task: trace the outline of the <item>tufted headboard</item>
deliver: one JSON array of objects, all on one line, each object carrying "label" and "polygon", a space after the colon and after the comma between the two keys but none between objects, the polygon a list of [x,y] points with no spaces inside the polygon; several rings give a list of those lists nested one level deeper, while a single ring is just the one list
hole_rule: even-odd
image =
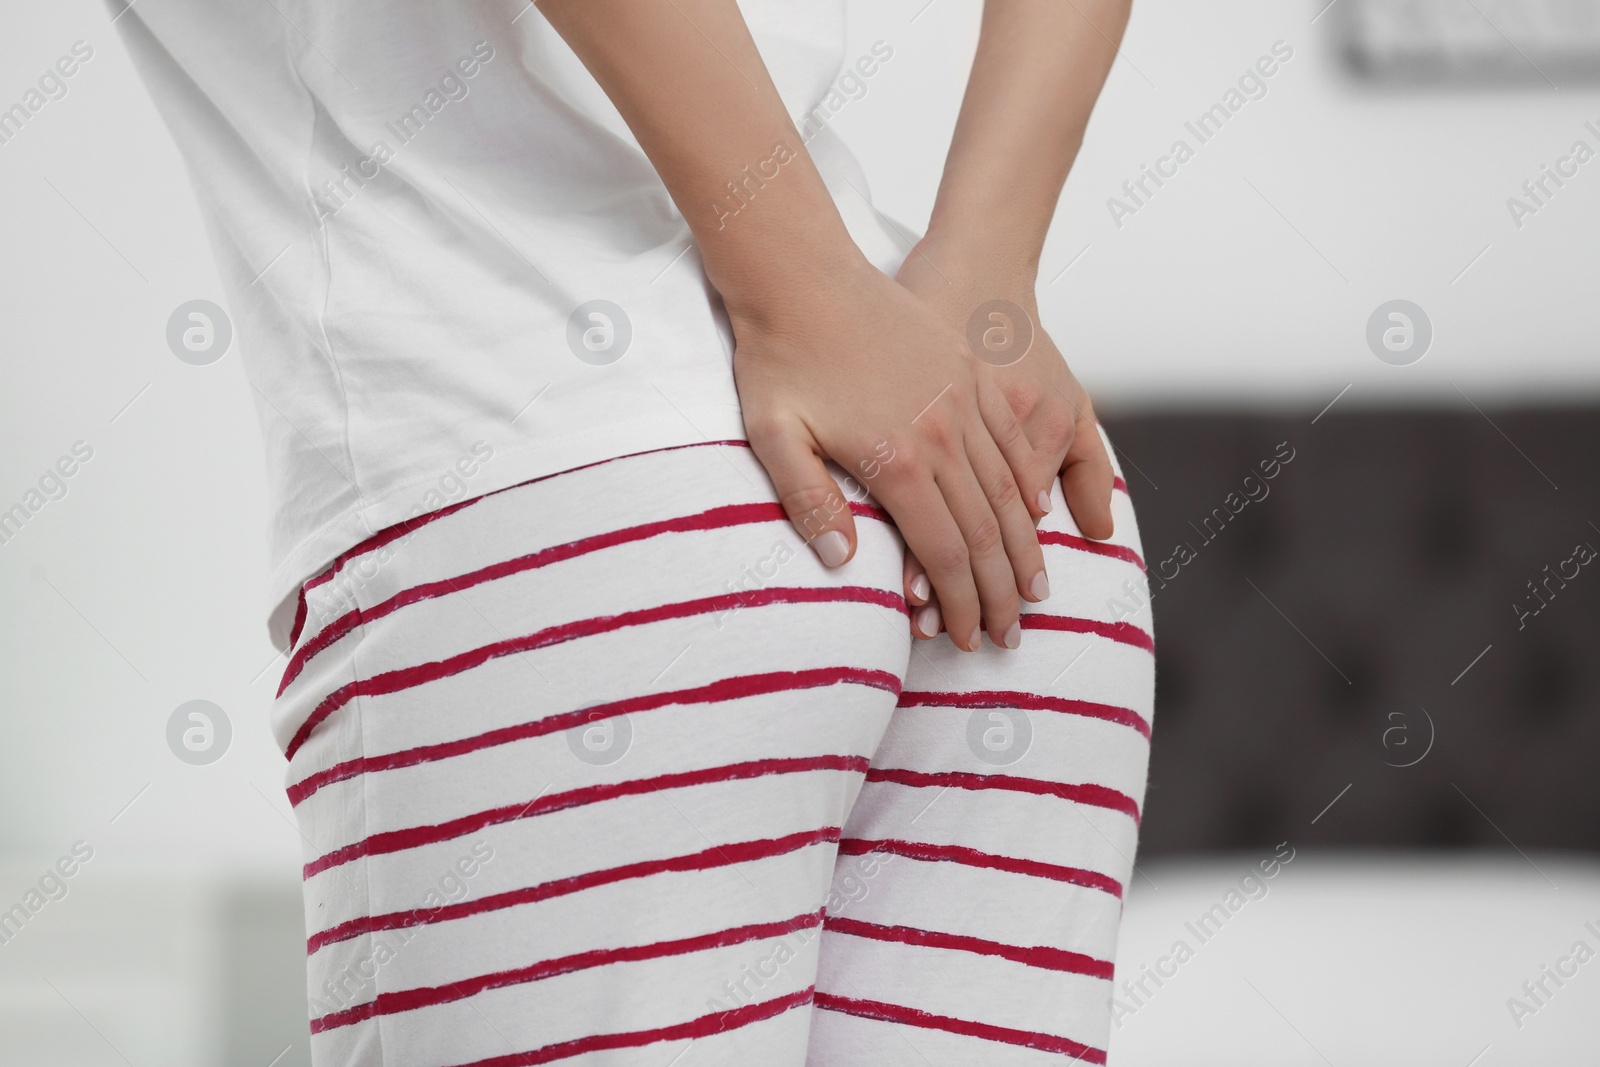
[{"label": "tufted headboard", "polygon": [[1342,412],[1337,408],[1318,419],[1166,414],[1105,418],[1137,509],[1153,595],[1158,680],[1151,774],[1141,846],[1142,855],[1273,845],[1286,839],[1344,845],[1600,849],[1600,419],[1600,410]]}]

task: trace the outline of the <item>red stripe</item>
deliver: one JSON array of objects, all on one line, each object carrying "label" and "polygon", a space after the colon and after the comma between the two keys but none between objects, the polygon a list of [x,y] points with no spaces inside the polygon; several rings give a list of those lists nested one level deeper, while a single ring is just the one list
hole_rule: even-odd
[{"label": "red stripe", "polygon": [[875,604],[909,614],[903,595],[866,587],[848,586],[816,588],[777,587],[725,594],[561,624],[515,638],[501,640],[439,660],[400,668],[348,683],[326,696],[296,731],[285,752],[291,760],[316,726],[354,697],[392,693],[473,669],[497,658],[629,627],[742,607],[788,604],[854,602]]},{"label": "red stripe", "polygon": [[303,586],[297,597],[296,612],[289,637],[289,648],[293,649],[302,633],[307,616],[307,606],[304,588]]},{"label": "red stripe", "polygon": [[455,740],[342,762],[287,787],[291,805],[297,805],[324,786],[364,774],[414,766],[568,729],[572,726],[675,704],[713,703],[766,694],[849,683],[873,687],[898,694],[899,678],[884,671],[834,666],[795,672],[775,672],[724,679],[704,686],[628,698]]},{"label": "red stripe", "polygon": [[618,963],[665,958],[784,936],[820,925],[821,911],[799,915],[787,920],[749,925],[701,935],[634,946],[592,950],[544,961],[528,966],[455,981],[445,986],[417,988],[380,994],[372,1001],[311,1019],[310,1032],[318,1033],[352,1024],[376,1016],[386,1016],[465,999],[488,990],[523,984],[582,970]]},{"label": "red stripe", "polygon": [[[411,604],[461,591],[489,582],[616,546],[636,542],[669,533],[706,531],[767,522],[787,522],[786,514],[776,502],[719,506],[694,515],[682,516],[608,532],[546,548],[458,575],[410,587],[371,607],[355,609],[337,617],[290,657],[278,689],[278,696],[300,675],[308,661],[357,627]],[[885,513],[856,503],[851,510],[857,515],[888,521]]]},{"label": "red stripe", "polygon": [[967,866],[992,869],[1068,883],[1105,892],[1120,899],[1122,895],[1122,884],[1109,876],[1089,870],[981,852],[964,846],[938,845],[895,839],[876,840],[844,839],[838,848],[842,855],[862,855],[876,851],[932,862],[952,862]]},{"label": "red stripe", "polygon": [[597,1051],[637,1047],[655,1043],[712,1036],[771,1018],[811,1002],[814,988],[808,988],[770,1000],[705,1015],[685,1023],[647,1030],[582,1037],[524,1052],[478,1060],[458,1067],[528,1067]]},{"label": "red stripe", "polygon": [[874,1020],[910,1025],[1053,1053],[1068,1055],[1090,1064],[1103,1065],[1106,1061],[1106,1052],[1068,1038],[1007,1028],[928,1013],[912,1008],[818,992],[814,995],[817,1008]]},{"label": "red stripe", "polygon": [[949,692],[907,691],[900,693],[899,707],[1009,708],[1048,711],[1100,719],[1131,727],[1143,735],[1148,740],[1151,736],[1151,727],[1145,719],[1131,709],[1089,701],[1019,692],[1018,691],[993,691]]},{"label": "red stripe", "polygon": [[341,762],[288,786],[287,794],[294,807],[326,785],[362,775],[418,765],[560,731],[575,725],[567,719],[579,713],[585,723],[677,704],[713,703],[772,693],[852,683],[881,689],[899,695],[900,679],[885,671],[846,667],[829,667],[790,672],[774,672],[723,679],[703,686],[627,698],[521,724],[492,730],[470,737]]},{"label": "red stripe", "polygon": [[953,950],[998,957],[1038,968],[1085,975],[1110,981],[1114,975],[1114,963],[1084,954],[1045,946],[1015,946],[980,938],[926,930],[905,926],[889,926],[829,915],[823,924],[830,931],[873,940]]},{"label": "red stripe", "polygon": [[1114,490],[1122,490],[1125,494],[1129,492],[1127,484],[1121,475],[1115,475],[1113,485]]},{"label": "red stripe", "polygon": [[313,588],[327,582],[350,560],[384,545],[420,527],[499,493],[626,459],[657,453],[697,447],[724,446],[750,447],[747,441],[727,440],[690,443],[685,445],[671,446],[614,457],[536,478],[458,502],[402,521],[387,527],[368,537],[337,557],[324,571],[305,582],[301,589]]},{"label": "red stripe", "polygon": [[1133,798],[1119,791],[1097,784],[1074,784],[1053,782],[1001,774],[979,774],[964,772],[931,773],[891,768],[871,768],[865,778],[870,782],[888,782],[915,787],[942,787],[974,790],[997,789],[1059,798],[1121,812],[1130,816],[1137,826],[1140,820],[1138,804]]},{"label": "red stripe", "polygon": [[525,803],[508,805],[464,816],[447,822],[378,833],[324,855],[304,865],[303,878],[309,878],[321,872],[365,856],[389,854],[461,837],[490,826],[623,797],[721,782],[728,782],[776,775],[825,771],[866,772],[870,763],[865,756],[837,755],[762,759],[623,782],[601,784],[541,796]]},{"label": "red stripe", "polygon": [[1061,532],[1039,529],[1038,540],[1041,545],[1052,545],[1063,546],[1132,563],[1138,567],[1141,571],[1145,570],[1145,563],[1138,553],[1127,547],[1106,542],[1092,540],[1079,536]]},{"label": "red stripe", "polygon": [[324,571],[303,583],[302,592],[315,588],[330,581],[350,560],[380,548],[430,523],[461,510],[481,500],[481,496],[457,502],[433,511],[414,516],[389,526],[369,536],[336,557]]},{"label": "red stripe", "polygon": [[1020,620],[1022,629],[1045,630],[1091,634],[1139,648],[1154,654],[1154,641],[1147,632],[1128,622],[1108,622],[1031,612],[1022,615]]},{"label": "red stripe", "polygon": [[825,827],[779,837],[732,843],[694,853],[632,863],[573,876],[497,894],[433,908],[423,908],[355,918],[309,936],[307,944],[308,955],[329,944],[378,931],[416,927],[476,915],[571,894],[599,886],[663,873],[707,870],[787,854],[815,844],[839,841],[839,827]]}]

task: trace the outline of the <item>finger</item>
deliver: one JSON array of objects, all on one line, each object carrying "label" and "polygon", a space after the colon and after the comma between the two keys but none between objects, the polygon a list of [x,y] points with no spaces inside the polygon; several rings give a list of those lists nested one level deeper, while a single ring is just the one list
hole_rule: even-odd
[{"label": "finger", "polygon": [[[915,556],[931,584],[930,604],[936,602],[937,616],[924,615],[921,621],[928,624],[927,634],[937,633],[940,620],[958,647],[975,651],[982,608],[974,578],[968,544],[935,478],[924,469],[912,474],[908,464],[897,471],[889,467],[874,487],[874,495],[895,520],[910,554]],[[914,630],[924,630],[914,617]]]},{"label": "finger", "polygon": [[1049,588],[1042,550],[1039,544],[1035,519],[1022,503],[1019,488],[1010,478],[1010,470],[994,444],[979,432],[968,443],[968,459],[1000,526],[1003,546],[1012,571],[1013,588],[1026,600],[1038,602],[1048,598]]},{"label": "finger", "polygon": [[903,581],[905,596],[909,604],[916,606],[928,603],[931,596],[931,584],[924,570],[914,554],[908,551],[905,556],[903,571]]},{"label": "finger", "polygon": [[[981,619],[996,646],[1011,648],[1020,643],[1018,582],[1006,550],[1004,526],[988,496],[989,490],[1012,496],[1009,506],[1012,516],[1021,514],[1032,534],[1032,521],[1016,496],[1016,487],[997,452],[991,454],[1004,477],[996,480],[990,471],[991,486],[987,489],[965,457],[937,472],[936,479],[966,543],[970,558],[970,567],[981,607]],[[946,612],[947,628],[958,645],[970,651],[977,648],[977,628],[970,631],[958,628],[953,612]]]},{"label": "finger", "polygon": [[1060,468],[1060,461],[1055,457],[1038,451],[1031,442],[1024,425],[1017,417],[1004,393],[988,374],[978,374],[978,402],[980,414],[992,440],[1009,467],[1022,499],[1035,518],[1041,517],[1050,511],[1050,498],[1053,481]]},{"label": "finger", "polygon": [[856,546],[856,531],[851,511],[839,487],[827,470],[810,434],[797,424],[785,424],[770,430],[751,429],[750,438],[752,449],[772,480],[781,505],[794,527],[827,567],[839,567],[853,556]]},{"label": "finger", "polygon": [[903,577],[907,602],[911,607],[912,634],[916,637],[925,641],[936,637],[940,631],[942,619],[929,578],[914,553],[907,551],[904,562]]},{"label": "finger", "polygon": [[1091,414],[1081,427],[1063,465],[1061,478],[1064,494],[1070,511],[1079,528],[1086,537],[1103,541],[1114,533],[1111,505],[1115,475],[1105,443]]}]

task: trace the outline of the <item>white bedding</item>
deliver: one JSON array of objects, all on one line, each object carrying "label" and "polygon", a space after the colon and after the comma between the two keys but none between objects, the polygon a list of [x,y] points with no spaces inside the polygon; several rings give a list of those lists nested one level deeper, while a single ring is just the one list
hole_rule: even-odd
[{"label": "white bedding", "polygon": [[[1302,847],[1267,880],[1257,866],[1273,852],[1140,864],[1128,896],[1117,965],[1118,1016],[1108,1062],[1115,1067],[1188,1065],[1366,1067],[1390,1064],[1495,1067],[1600,1063],[1600,858],[1546,853],[1522,856],[1508,846],[1502,853],[1320,852]],[[1572,973],[1560,986],[1542,969],[1559,967]],[[1144,969],[1157,965],[1171,975],[1159,984]],[[1217,904],[1224,906],[1204,928],[1195,922]],[[1239,891],[1241,878],[1253,870],[1258,878]],[[1123,985],[1144,976],[1144,991]],[[1172,953],[1179,940],[1193,953]],[[1512,1012],[1513,996],[1529,1009]]]}]

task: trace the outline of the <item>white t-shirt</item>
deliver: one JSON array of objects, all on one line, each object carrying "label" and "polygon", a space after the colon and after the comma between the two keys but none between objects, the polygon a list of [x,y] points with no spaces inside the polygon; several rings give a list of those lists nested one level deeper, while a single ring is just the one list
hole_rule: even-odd
[{"label": "white t-shirt", "polygon": [[[284,647],[299,585],[367,536],[419,513],[534,478],[621,454],[705,440],[745,438],[731,371],[732,336],[683,218],[612,104],[540,13],[524,0],[430,3],[413,0],[141,0],[132,7],[109,0],[134,59],[182,152],[204,213],[266,439],[272,506],[270,593],[274,642]],[[858,244],[873,263],[891,272],[908,248],[872,207],[861,170],[828,124],[894,56],[882,42],[846,56],[844,0],[742,0],[741,7],[769,69]],[[781,163],[753,159],[753,196]]]}]

